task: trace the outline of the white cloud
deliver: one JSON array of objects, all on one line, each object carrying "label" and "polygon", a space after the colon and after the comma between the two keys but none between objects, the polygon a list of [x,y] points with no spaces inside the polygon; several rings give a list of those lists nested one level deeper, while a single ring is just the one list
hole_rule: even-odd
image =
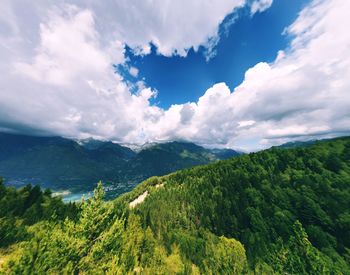
[{"label": "white cloud", "polygon": [[[229,94],[228,88],[223,85],[212,87],[216,91],[208,90],[198,103],[205,103],[204,109],[208,109],[208,115],[201,115],[200,125],[193,120],[193,127],[200,129],[196,134],[207,127],[208,136],[213,135],[210,140],[218,143],[222,141],[227,144],[244,146],[250,140],[255,140],[249,149],[256,148],[258,141],[265,140],[264,147],[273,144],[277,141],[286,141],[303,137],[330,136],[349,133],[350,119],[350,57],[349,53],[350,45],[350,35],[346,28],[350,23],[347,12],[350,8],[350,2],[338,0],[332,1],[314,1],[301,12],[298,18],[287,30],[289,34],[294,37],[291,44],[291,48],[286,52],[278,54],[276,61],[270,64],[260,63],[247,71],[243,83],[237,87]],[[250,125],[242,128],[242,121],[255,121]],[[201,139],[201,135],[191,135],[190,139],[208,141]],[[200,114],[196,111],[194,118]]]},{"label": "white cloud", "polygon": [[[122,141],[125,136],[136,127],[140,126],[140,122],[158,112],[158,108],[149,105],[149,100],[154,94],[150,89],[142,87],[137,95],[131,94],[128,88],[119,75],[113,73],[112,60],[121,63],[124,59],[122,43],[118,41],[105,45],[101,44],[99,35],[96,31],[96,26],[94,16],[90,10],[82,10],[74,6],[66,6],[62,9],[56,8],[50,12],[50,16],[40,23],[40,29],[39,44],[35,47],[34,56],[29,58],[23,51],[7,52],[2,52],[3,55],[9,54],[13,57],[8,64],[0,64],[0,69],[3,76],[0,81],[1,86],[0,101],[0,125],[11,130],[33,129],[37,131],[75,137],[93,136],[103,138],[111,138]],[[27,40],[21,43],[27,44]]]},{"label": "white cloud", "polygon": [[132,48],[136,54],[150,54],[150,43],[153,43],[157,48],[158,53],[168,57],[174,54],[185,56],[190,48],[197,50],[199,46],[212,47],[212,41],[218,37],[218,26],[228,14],[245,5],[246,0],[179,0],[175,1],[169,0],[156,0],[150,1],[128,0],[114,1],[116,0],[94,1],[72,0],[72,2],[81,8],[93,10],[96,17],[97,28],[99,32],[106,34],[106,39],[114,38],[127,44]]},{"label": "white cloud", "polygon": [[0,10],[6,11],[0,21],[0,59],[0,128],[10,130],[43,134],[48,133],[81,138],[91,136],[129,143],[139,143],[183,139],[210,146],[227,146],[254,149],[307,136],[329,136],[349,133],[350,119],[350,35],[348,31],[350,2],[341,0],[314,1],[302,10],[297,20],[285,31],[293,38],[289,49],[279,52],[275,61],[269,64],[262,62],[247,71],[243,82],[232,91],[222,82],[208,89],[198,101],[172,106],[167,110],[151,105],[150,100],[157,93],[140,82],[138,93],[132,94],[120,75],[114,74],[111,65],[124,62],[124,43],[128,44],[141,54],[148,54],[150,41],[156,45],[160,54],[167,55],[176,54],[185,55],[188,48],[197,48],[217,35],[218,26],[225,16],[245,1],[186,1],[186,10],[182,1],[144,1],[140,2],[132,1],[74,1],[75,5],[53,6],[54,1],[42,2],[40,7],[29,2],[1,1]]},{"label": "white cloud", "polygon": [[246,120],[244,121],[239,121],[238,124],[238,128],[247,127],[251,126],[255,124],[255,121],[253,120]]},{"label": "white cloud", "polygon": [[139,70],[135,67],[130,67],[129,71],[130,75],[134,76],[132,77],[137,77],[139,72]]},{"label": "white cloud", "polygon": [[[224,83],[218,84],[207,90],[203,96],[195,103],[173,106],[167,110],[157,124],[149,128],[147,132],[154,136],[161,136],[165,139],[172,137],[183,138],[210,146],[236,146],[249,150],[262,148],[275,144],[297,139],[321,137],[330,137],[350,133],[350,57],[349,53],[350,45],[350,33],[346,30],[350,22],[347,12],[350,8],[350,2],[338,0],[331,1],[314,1],[302,11],[297,19],[286,31],[293,37],[290,49],[284,52],[280,51],[275,61],[270,64],[262,62],[247,71],[243,82],[231,92]],[[182,118],[183,108],[188,109],[190,105],[190,116],[186,116],[185,124]]]},{"label": "white cloud", "polygon": [[[149,54],[150,43],[156,44],[159,54],[168,55],[179,54],[184,56],[189,48],[197,49],[201,45],[205,45],[210,38],[217,35],[218,26],[227,14],[244,4],[244,0],[196,1],[116,1],[108,0],[103,2],[74,0],[70,1],[50,1],[5,0],[0,3],[1,16],[0,21],[0,72],[2,76],[0,80],[0,125],[3,130],[47,134],[55,134],[74,137],[94,136],[124,142],[143,143],[146,137],[153,138],[143,130],[160,119],[165,110],[150,105],[150,98],[156,96],[156,92],[146,87],[142,81],[135,83],[139,93],[132,93],[119,74],[113,72],[112,64],[125,64],[124,47],[126,43],[140,54]],[[130,68],[130,74],[136,76],[138,72],[136,68]]]},{"label": "white cloud", "polygon": [[251,14],[254,14],[258,12],[262,12],[269,8],[270,8],[271,4],[272,6],[273,0],[254,0],[254,1],[251,5]]},{"label": "white cloud", "polygon": [[[29,63],[20,61],[14,63],[14,68],[17,73],[24,75],[42,83],[57,85],[72,85],[75,81],[82,76],[87,79],[107,70],[110,65],[110,58],[100,50],[100,45],[98,45],[98,35],[94,28],[94,21],[93,14],[88,10],[78,11],[76,7],[68,6],[68,13],[60,14],[50,12],[50,21],[40,24],[40,44],[36,49],[36,55]],[[123,47],[115,50],[122,51]],[[122,58],[117,62],[123,62]]]},{"label": "white cloud", "polygon": [[[156,46],[159,53],[166,56],[170,56],[175,53],[182,56],[186,56],[188,49],[193,48],[197,50],[200,45],[211,47],[211,41],[218,36],[218,27],[227,14],[231,13],[235,9],[241,7],[245,4],[245,0],[219,0],[215,1],[209,0],[205,1],[201,0],[179,0],[175,1],[167,0],[141,1],[135,0],[127,1],[109,1],[114,12],[110,13],[112,26],[118,39],[121,39],[133,48],[137,48],[140,53],[148,53],[150,41]],[[120,19],[116,21],[111,19],[116,17]]]}]

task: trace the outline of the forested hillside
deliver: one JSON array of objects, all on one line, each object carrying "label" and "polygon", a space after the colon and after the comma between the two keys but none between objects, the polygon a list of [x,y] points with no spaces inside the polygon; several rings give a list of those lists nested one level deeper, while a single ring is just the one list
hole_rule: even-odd
[{"label": "forested hillside", "polygon": [[0,248],[6,247],[13,243],[27,239],[29,236],[26,230],[28,226],[35,224],[37,222],[45,220],[55,222],[62,221],[67,217],[73,220],[75,220],[79,211],[78,206],[72,203],[64,204],[60,198],[51,196],[51,192],[48,188],[43,192],[39,186],[34,186],[28,185],[18,190],[13,187],[5,187],[1,178],[0,179]]},{"label": "forested hillside", "polygon": [[306,148],[294,148],[290,149],[276,148],[174,173],[167,176],[150,178],[129,193],[109,202],[103,202],[103,190],[100,184],[93,197],[82,202],[75,216],[64,219],[45,219],[24,228],[27,234],[21,241],[6,248],[3,253],[1,267],[4,273],[25,274],[57,273],[78,274],[257,274],[350,274],[350,138],[341,138],[317,143]]}]

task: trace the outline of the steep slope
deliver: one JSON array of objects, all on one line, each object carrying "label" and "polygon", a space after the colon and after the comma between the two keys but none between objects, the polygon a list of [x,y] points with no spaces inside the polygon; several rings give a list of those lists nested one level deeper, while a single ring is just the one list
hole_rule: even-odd
[{"label": "steep slope", "polygon": [[[278,146],[278,147],[287,149],[292,148],[306,147],[311,145],[315,144],[317,140],[310,140],[308,141],[298,141],[288,142]],[[327,141],[325,140],[319,140],[322,141]]]},{"label": "steep slope", "polygon": [[0,175],[4,177],[9,182],[14,184],[23,185],[30,183],[34,183],[55,189],[88,190],[97,182],[102,178],[106,181],[110,181],[115,178],[115,171],[123,167],[133,152],[128,148],[116,144],[110,143],[106,143],[95,149],[90,149],[80,145],[75,141],[58,137],[35,137],[4,134],[0,134]]},{"label": "steep slope", "polygon": [[287,149],[276,148],[177,172],[166,176],[150,178],[132,191],[107,204],[102,201],[103,190],[100,185],[95,192],[94,198],[83,202],[78,220],[52,223],[44,222],[31,226],[30,231],[33,235],[9,256],[3,266],[5,273],[53,273],[57,272],[97,274],[109,272],[113,274],[143,273],[148,274],[349,274],[350,196],[350,138],[340,138],[331,141],[317,142],[310,147]]},{"label": "steep slope", "polygon": [[[350,138],[340,138],[335,140],[318,142],[313,145],[303,148],[286,149],[276,148],[205,166],[185,170],[160,178],[153,178],[139,186],[132,192],[117,200],[117,204],[126,204],[148,191],[147,198],[133,209],[141,217],[143,225],[151,227],[153,232],[161,232],[161,239],[176,243],[187,256],[195,262],[197,258],[190,256],[197,253],[192,248],[197,249],[198,241],[198,233],[202,229],[208,230],[218,236],[223,236],[239,240],[245,247],[250,264],[256,268],[266,268],[294,274],[324,274],[327,270],[344,275],[350,273],[348,260],[350,244],[348,237],[350,233],[349,221],[350,197]],[[296,244],[297,240],[301,242],[303,238],[308,241]],[[284,252],[287,258],[279,258]],[[163,188],[154,188],[160,184]],[[317,263],[316,258],[323,259]]]},{"label": "steep slope", "polygon": [[140,151],[132,162],[130,162],[128,167],[130,175],[136,171],[142,171],[143,179],[153,176],[164,175],[174,171],[198,165],[208,164],[208,163],[241,155],[237,152],[229,149],[218,149],[214,150],[206,149],[193,143],[179,142],[172,142],[152,145]]}]

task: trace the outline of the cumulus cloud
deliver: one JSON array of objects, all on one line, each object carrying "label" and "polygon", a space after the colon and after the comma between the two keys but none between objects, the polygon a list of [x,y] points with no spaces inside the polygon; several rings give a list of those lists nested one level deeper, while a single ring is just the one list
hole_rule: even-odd
[{"label": "cumulus cloud", "polygon": [[[21,130],[23,126],[43,131],[47,133],[76,137],[94,136],[101,138],[114,138],[121,141],[135,126],[139,127],[142,120],[152,117],[154,113],[159,113],[158,108],[149,105],[149,99],[155,94],[152,90],[144,87],[136,94],[130,93],[129,88],[118,74],[114,74],[112,68],[112,61],[124,62],[123,46],[120,42],[104,45],[100,43],[99,35],[96,31],[94,15],[90,10],[82,10],[74,6],[66,6],[62,9],[58,8],[52,10],[46,20],[40,23],[39,44],[35,47],[33,56],[28,56],[19,50],[13,51],[10,47],[2,56],[12,55],[8,64],[2,64],[0,69],[4,77],[0,80],[2,89],[0,95],[0,124],[9,130]],[[18,38],[19,42],[13,44],[29,43]]]},{"label": "cumulus cloud", "polygon": [[[107,70],[110,64],[110,58],[100,50],[98,43],[97,33],[94,28],[94,23],[93,14],[88,10],[78,11],[76,7],[69,6],[65,14],[50,12],[50,21],[40,24],[40,44],[36,49],[36,54],[32,60],[20,61],[14,63],[14,69],[16,73],[26,76],[40,83],[56,85],[57,86],[70,86],[81,77],[88,79],[92,78],[96,75]],[[119,62],[124,58],[121,55]],[[120,48],[115,51],[123,50]]]},{"label": "cumulus cloud", "polygon": [[254,14],[258,12],[262,12],[269,8],[272,5],[273,1],[274,0],[254,0],[251,5],[251,14]]},{"label": "cumulus cloud", "polygon": [[[221,142],[226,145],[237,146],[247,146],[246,149],[255,149],[295,139],[334,136],[338,135],[349,134],[350,118],[350,58],[349,54],[350,44],[350,35],[346,27],[350,22],[346,12],[350,7],[349,1],[336,0],[332,1],[314,1],[308,6],[304,8],[297,19],[285,32],[293,37],[290,48],[285,53],[279,52],[275,61],[269,64],[263,62],[258,64],[246,72],[244,81],[230,93],[228,89],[224,84],[216,85],[207,91],[196,105],[191,126],[199,130],[193,133],[189,138],[205,143],[215,140],[217,144]],[[201,108],[206,110],[206,114],[200,112]],[[207,136],[203,133],[203,129],[208,132]]]},{"label": "cumulus cloud", "polygon": [[[331,1],[314,1],[302,10],[295,22],[286,29],[286,33],[292,37],[290,48],[279,52],[275,61],[270,64],[263,62],[257,64],[246,72],[244,81],[232,91],[223,83],[214,85],[195,103],[186,104],[191,107],[191,119],[186,119],[186,125],[182,124],[181,114],[183,106],[174,106],[165,112],[162,119],[158,123],[158,128],[163,130],[162,135],[166,138],[173,136],[184,138],[209,146],[235,146],[249,150],[253,150],[297,139],[335,136],[349,134],[350,118],[350,58],[349,54],[350,44],[350,35],[347,29],[349,18],[346,11],[350,8],[350,2],[339,0]],[[161,127],[168,119],[172,121],[171,125]],[[156,131],[152,127],[149,132]]]},{"label": "cumulus cloud", "polygon": [[[169,0],[142,1],[134,0],[126,0],[120,1],[108,0],[108,5],[113,12],[106,13],[110,18],[111,25],[117,38],[127,43],[130,47],[134,48],[136,53],[143,54],[149,53],[150,47],[150,42],[156,46],[158,53],[168,57],[174,54],[186,57],[188,49],[193,48],[197,50],[199,46],[210,47],[213,39],[218,36],[218,27],[225,17],[236,9],[245,5],[245,0],[218,0],[214,1],[210,0],[179,0],[175,1]],[[106,2],[101,2],[100,7],[93,7],[98,16],[101,8],[101,15],[106,17],[105,10]]]},{"label": "cumulus cloud", "polygon": [[[111,139],[122,142],[141,143],[147,138],[154,139],[145,130],[148,124],[155,124],[165,112],[159,108],[150,104],[150,99],[156,96],[156,91],[146,87],[142,81],[137,82],[132,89],[119,74],[114,72],[113,64],[125,65],[124,48],[126,44],[137,54],[148,54],[151,42],[155,45],[159,54],[167,56],[175,54],[185,56],[189,48],[197,49],[201,45],[205,47],[211,38],[218,35],[218,27],[225,16],[244,4],[244,0],[198,1],[165,1],[161,0],[153,1],[87,1],[74,0],[70,1],[48,1],[6,0],[0,2],[0,57],[2,61],[0,65],[0,124],[1,130],[45,134],[55,134],[80,138],[91,136],[99,138]],[[132,76],[137,77],[138,69],[131,66],[128,71]]]},{"label": "cumulus cloud", "polygon": [[[349,133],[350,119],[350,54],[350,35],[348,31],[350,2],[341,0],[313,1],[301,11],[296,21],[286,29],[286,34],[292,37],[290,48],[278,53],[275,61],[269,64],[262,61],[247,71],[243,82],[231,92],[224,82],[217,84],[207,90],[197,101],[172,106],[166,110],[150,104],[150,99],[156,96],[156,92],[140,83],[137,93],[132,93],[120,74],[113,72],[112,64],[125,64],[124,45],[128,44],[137,54],[149,54],[150,43],[156,45],[158,53],[167,56],[175,54],[185,56],[189,47],[196,49],[217,36],[218,26],[225,16],[236,8],[245,5],[245,1],[127,1],[74,1],[74,5],[68,4],[55,5],[53,1],[45,1],[39,6],[29,1],[1,1],[0,54],[1,61],[0,68],[0,126],[1,130],[47,134],[55,134],[76,138],[93,137],[113,140],[119,142],[141,144],[147,142],[179,139],[192,141],[207,146],[239,147],[252,150],[303,137],[325,137]],[[261,11],[273,1],[260,1],[255,12]]]}]

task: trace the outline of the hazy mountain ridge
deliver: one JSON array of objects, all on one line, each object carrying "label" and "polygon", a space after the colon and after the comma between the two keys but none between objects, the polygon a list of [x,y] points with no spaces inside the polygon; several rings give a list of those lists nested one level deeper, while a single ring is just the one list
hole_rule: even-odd
[{"label": "hazy mountain ridge", "polygon": [[228,149],[206,149],[193,143],[175,142],[148,145],[136,152],[129,148],[109,141],[102,141],[90,139],[76,141],[59,137],[37,137],[0,133],[0,175],[4,177],[7,183],[17,185],[32,183],[55,189],[70,189],[74,191],[90,191],[99,180],[114,185],[118,185],[114,191],[115,195],[131,190],[137,183],[151,176],[162,175],[181,169],[239,155],[236,151]]}]

